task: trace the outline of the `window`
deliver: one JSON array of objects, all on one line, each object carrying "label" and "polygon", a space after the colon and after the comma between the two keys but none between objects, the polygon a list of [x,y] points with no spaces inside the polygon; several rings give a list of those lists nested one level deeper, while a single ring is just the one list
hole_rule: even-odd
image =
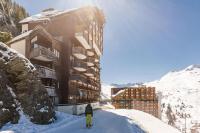
[{"label": "window", "polygon": [[58,50],[54,49],[53,48],[53,52],[56,56],[57,57],[59,58],[60,56],[60,52]]},{"label": "window", "polygon": [[58,58],[60,58],[60,52],[58,52]]},{"label": "window", "polygon": [[60,88],[59,83],[58,81],[57,83],[57,87]]},{"label": "window", "polygon": [[22,33],[29,31],[28,30],[28,24],[22,24]]},{"label": "window", "polygon": [[40,46],[37,44],[33,44],[33,48],[38,48]]}]

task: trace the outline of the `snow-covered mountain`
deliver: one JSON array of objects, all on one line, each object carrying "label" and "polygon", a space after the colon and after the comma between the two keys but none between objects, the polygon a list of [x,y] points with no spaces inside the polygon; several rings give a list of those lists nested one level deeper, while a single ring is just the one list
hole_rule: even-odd
[{"label": "snow-covered mountain", "polygon": [[[171,113],[172,117],[177,118],[174,122],[175,126],[181,130],[184,130],[185,126],[185,121],[184,116],[186,113],[187,117],[186,122],[187,130],[189,131],[192,126],[196,123],[200,123],[200,70],[200,65],[192,65],[180,71],[172,71],[163,76],[161,79],[151,82],[145,83],[144,85],[157,87],[156,88],[157,91],[162,92],[162,120],[167,123],[169,122],[169,116],[167,117],[166,113],[168,105],[169,104],[172,111]],[[104,95],[108,94],[108,93],[113,86],[111,84],[111,86],[103,84],[102,86],[102,90]]]},{"label": "snow-covered mountain", "polygon": [[157,91],[161,91],[163,96],[162,97],[162,105],[163,109],[162,116],[163,121],[167,122],[169,121],[167,115],[166,117],[166,112],[168,104],[171,106],[172,112],[175,116],[176,120],[175,121],[175,126],[179,128],[180,130],[184,130],[185,126],[185,121],[184,117],[186,113],[187,117],[186,122],[188,132],[195,123],[200,123],[200,93],[200,65],[192,65],[182,70],[170,72],[168,73],[159,80],[153,82],[147,83],[145,84],[148,86],[152,86],[156,87]]},{"label": "snow-covered mountain", "polygon": [[102,84],[101,93],[101,99],[104,100],[110,100],[111,98],[111,88],[116,87],[112,85],[110,85]]}]

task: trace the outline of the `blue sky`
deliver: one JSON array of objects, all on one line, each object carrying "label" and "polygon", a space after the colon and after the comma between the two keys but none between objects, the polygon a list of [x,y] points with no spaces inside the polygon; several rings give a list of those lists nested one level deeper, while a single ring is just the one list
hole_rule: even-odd
[{"label": "blue sky", "polygon": [[152,81],[160,78],[169,71],[182,69],[192,64],[200,64],[200,7],[199,9],[200,1],[198,0],[124,0],[52,0],[15,0],[19,3],[24,6],[31,15],[35,14],[46,8],[52,7],[56,9],[67,9],[79,7],[85,5],[95,5],[103,9],[106,17],[106,22],[104,36],[104,54],[101,61],[102,72],[101,76],[103,83],[117,83],[140,82]]}]

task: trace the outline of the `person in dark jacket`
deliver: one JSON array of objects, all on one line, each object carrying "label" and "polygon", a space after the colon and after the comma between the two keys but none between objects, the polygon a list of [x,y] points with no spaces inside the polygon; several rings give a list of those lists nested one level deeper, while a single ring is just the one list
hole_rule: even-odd
[{"label": "person in dark jacket", "polygon": [[92,123],[93,111],[91,104],[88,104],[85,109],[86,123],[86,127],[88,128],[92,126]]}]

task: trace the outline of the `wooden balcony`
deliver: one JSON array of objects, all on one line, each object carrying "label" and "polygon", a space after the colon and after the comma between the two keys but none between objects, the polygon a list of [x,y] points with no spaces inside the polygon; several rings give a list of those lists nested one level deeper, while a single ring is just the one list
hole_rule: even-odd
[{"label": "wooden balcony", "polygon": [[102,52],[100,46],[99,46],[94,42],[93,41],[93,46],[95,51],[98,56],[101,56],[102,54]]},{"label": "wooden balcony", "polygon": [[80,74],[74,74],[72,75],[71,75],[69,79],[70,79],[70,81],[80,82],[87,83],[86,77]]},{"label": "wooden balcony", "polygon": [[36,65],[35,66],[38,72],[40,78],[44,78],[57,79],[55,70],[51,69],[47,67]]},{"label": "wooden balcony", "polygon": [[98,57],[96,58],[95,59],[95,63],[99,63],[100,59]]},{"label": "wooden balcony", "polygon": [[97,82],[92,78],[91,77],[88,81],[88,84],[92,85],[94,88],[99,87],[99,83]]},{"label": "wooden balcony", "polygon": [[73,69],[74,69],[80,72],[83,72],[87,70],[87,64],[84,62],[80,60],[74,60],[76,61],[72,62],[72,65]]},{"label": "wooden balcony", "polygon": [[82,32],[77,32],[79,33],[75,33],[75,37],[85,49],[90,49],[93,47],[88,43],[87,39],[88,37]]},{"label": "wooden balcony", "polygon": [[100,63],[95,63],[95,67],[98,69],[100,69]]},{"label": "wooden balcony", "polygon": [[86,59],[87,55],[86,57],[86,50],[84,48],[80,47],[73,47],[72,49],[72,53],[76,58],[81,59]]},{"label": "wooden balcony", "polygon": [[94,69],[91,68],[87,69],[87,70],[84,74],[89,77],[93,77],[95,74],[95,73]]},{"label": "wooden balcony", "polygon": [[94,56],[95,54],[94,50],[87,50],[87,55],[90,56]]},{"label": "wooden balcony", "polygon": [[87,57],[87,66],[92,67],[90,66],[94,66],[95,60],[95,58],[93,57]]},{"label": "wooden balcony", "polygon": [[43,61],[57,61],[58,59],[54,53],[50,50],[48,48],[41,46],[39,46],[35,48],[32,48],[30,54],[30,58],[32,58]]}]

